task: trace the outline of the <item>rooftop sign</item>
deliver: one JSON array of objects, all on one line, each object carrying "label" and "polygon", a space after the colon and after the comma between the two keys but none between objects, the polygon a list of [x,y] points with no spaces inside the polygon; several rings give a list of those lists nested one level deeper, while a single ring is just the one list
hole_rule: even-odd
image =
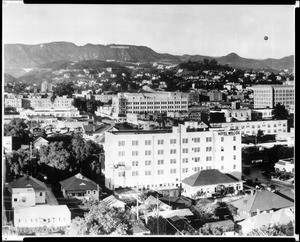
[{"label": "rooftop sign", "polygon": [[218,132],[218,135],[230,136],[235,135],[239,135],[240,133],[240,131],[221,131],[223,132]]}]

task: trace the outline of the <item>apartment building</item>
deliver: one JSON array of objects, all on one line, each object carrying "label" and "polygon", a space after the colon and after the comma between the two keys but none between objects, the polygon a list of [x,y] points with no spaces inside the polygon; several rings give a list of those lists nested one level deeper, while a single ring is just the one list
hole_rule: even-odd
[{"label": "apartment building", "polygon": [[37,108],[47,108],[51,107],[56,108],[68,108],[73,106],[72,104],[73,102],[73,98],[67,98],[66,96],[60,97],[56,97],[53,102],[52,102],[50,98],[42,98],[41,96],[37,96],[37,97],[24,98],[23,101],[23,107],[28,108],[28,107]]},{"label": "apartment building", "polygon": [[157,112],[180,111],[188,111],[188,102],[189,94],[180,92],[157,92],[153,93],[118,93],[118,95],[112,98],[112,102],[113,112],[119,115],[120,114],[147,112],[153,113]]},{"label": "apartment building", "polygon": [[59,108],[51,107],[41,107],[39,108],[38,108],[33,109],[35,110],[27,109],[20,111],[20,115],[22,118],[29,119],[29,116],[43,117],[45,116],[49,117],[50,115],[53,117],[79,117],[80,115],[78,108],[72,107]]},{"label": "apartment building", "polygon": [[5,95],[4,98],[4,106],[5,108],[8,107],[21,108],[22,106],[22,98],[16,96],[12,94],[13,95]]},{"label": "apartment building", "polygon": [[241,136],[239,131],[230,132],[218,130],[212,131],[200,124],[198,128],[186,122],[184,125],[182,124],[169,130],[131,131],[113,131],[105,133],[105,141],[104,145],[105,155],[105,184],[107,188],[112,189],[120,187],[136,187],[148,189],[153,188],[173,187],[174,188],[178,187],[183,179],[199,171],[207,169],[215,169],[238,176],[240,176],[241,168]]},{"label": "apartment building", "polygon": [[274,108],[278,102],[282,104],[288,109],[294,106],[295,102],[295,97],[294,95],[295,91],[295,87],[292,85],[256,85],[258,86],[253,86],[252,88],[254,92],[254,108]]},{"label": "apartment building", "polygon": [[112,100],[113,97],[117,95],[107,94],[93,94],[92,97],[94,100],[104,102],[102,103],[107,103],[111,100]]},{"label": "apartment building", "polygon": [[280,132],[287,132],[287,120],[262,120],[260,121],[252,121],[232,122],[216,123],[212,123],[210,124],[212,128],[223,128],[229,130],[239,130],[241,131],[241,135],[256,135],[258,131],[258,130],[262,130],[265,134],[276,134]]}]

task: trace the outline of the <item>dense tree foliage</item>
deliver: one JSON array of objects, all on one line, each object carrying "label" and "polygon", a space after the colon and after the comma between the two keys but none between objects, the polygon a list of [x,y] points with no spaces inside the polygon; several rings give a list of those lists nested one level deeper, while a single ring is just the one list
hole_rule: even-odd
[{"label": "dense tree foliage", "polygon": [[64,83],[60,83],[56,85],[57,86],[53,88],[53,92],[55,96],[61,96],[66,95],[70,97],[72,97],[72,94],[74,94],[74,84],[71,82],[62,82]]},{"label": "dense tree foliage", "polygon": [[263,226],[257,229],[255,229],[248,233],[247,236],[293,236],[294,234],[294,226],[292,222],[287,223],[289,224],[278,224],[270,225],[272,224],[267,225],[263,225]]},{"label": "dense tree foliage", "polygon": [[287,110],[284,105],[283,105],[279,103],[277,103],[272,112],[273,118],[276,119],[288,119],[289,115],[288,111]]},{"label": "dense tree foliage", "polygon": [[16,137],[23,141],[24,139],[28,138],[28,133],[29,135],[28,129],[27,131],[28,127],[27,125],[24,121],[24,119],[16,118],[12,120],[7,124],[4,124],[4,135],[7,136],[11,136]]},{"label": "dense tree foliage", "polygon": [[128,235],[132,234],[132,223],[130,219],[130,213],[127,209],[125,211],[115,207],[109,208],[100,204],[96,204],[91,207],[89,212],[85,214],[83,218],[77,217],[71,221],[71,225],[67,232],[68,235],[124,235]]},{"label": "dense tree foliage", "polygon": [[179,64],[179,66],[178,67],[182,69],[186,69],[190,71],[208,70],[212,70],[229,71],[233,71],[233,68],[228,66],[229,65],[218,65],[218,62],[214,59],[209,60],[205,58],[203,61],[193,61],[189,60],[186,62]]},{"label": "dense tree foliage", "polygon": [[147,222],[146,226],[150,231],[152,235],[165,235],[166,233],[167,227],[167,223],[165,219],[161,216],[157,217],[150,217]]}]

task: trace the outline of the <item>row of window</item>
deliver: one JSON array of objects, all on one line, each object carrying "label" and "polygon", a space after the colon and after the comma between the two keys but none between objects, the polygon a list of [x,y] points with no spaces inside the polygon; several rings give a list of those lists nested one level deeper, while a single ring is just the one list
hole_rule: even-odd
[{"label": "row of window", "polygon": [[[194,167],[190,169],[196,171],[204,170],[203,169],[203,167]],[[164,175],[164,170],[162,169],[158,170],[157,169],[157,174],[160,175]],[[178,169],[173,168],[171,169],[170,170],[170,174],[176,174],[177,170]],[[150,170],[146,170],[144,174],[147,176],[152,174],[152,171]],[[182,168],[182,173],[188,173],[189,169],[190,168]],[[137,171],[133,171],[132,174],[132,176],[139,176],[139,172]],[[124,172],[119,172],[119,177],[123,177],[125,176],[125,172],[123,171]],[[212,169],[212,166],[206,166],[206,169]],[[236,169],[236,165],[234,163],[233,168],[234,171]],[[224,166],[221,166],[221,170],[224,170]]]},{"label": "row of window", "polygon": [[23,221],[26,223],[29,222],[34,223],[32,222],[39,223],[37,222],[42,223],[48,222],[49,224],[51,221],[51,219],[53,223],[59,221],[66,221],[66,218],[65,217],[61,218],[62,217],[57,218],[54,217],[52,218],[45,219],[41,218],[37,219],[39,218],[32,219],[34,218],[28,219],[30,218],[26,219],[28,218],[22,219],[18,219],[18,221],[20,224],[22,220]]},{"label": "row of window", "polygon": [[188,102],[186,101],[171,101],[165,102],[167,101],[162,101],[160,102],[126,102],[127,105],[151,105],[156,104],[154,105],[167,104],[185,104]]}]

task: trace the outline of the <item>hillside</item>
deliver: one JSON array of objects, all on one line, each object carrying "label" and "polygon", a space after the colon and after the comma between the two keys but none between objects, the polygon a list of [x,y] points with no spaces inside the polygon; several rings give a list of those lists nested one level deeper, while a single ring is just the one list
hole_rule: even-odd
[{"label": "hillside", "polygon": [[[32,68],[40,67],[41,68],[60,69],[65,69],[65,67],[73,62],[75,67],[78,61],[98,60],[103,62],[112,61],[122,63],[139,63],[144,64],[158,62],[168,64],[178,64],[189,60],[196,61],[203,61],[204,58],[210,59],[216,59],[218,63],[223,65],[227,64],[235,68],[250,69],[272,69],[276,70],[287,69],[293,69],[294,63],[294,56],[290,56],[279,59],[270,59],[260,60],[244,58],[234,53],[224,56],[215,58],[213,57],[198,55],[186,55],[178,56],[165,53],[161,54],[156,52],[150,48],[145,46],[123,45],[99,45],[87,44],[83,46],[78,46],[73,43],[67,42],[53,42],[36,45],[10,44],[4,44],[4,72],[19,78]],[[87,63],[88,66],[94,63]]]}]

